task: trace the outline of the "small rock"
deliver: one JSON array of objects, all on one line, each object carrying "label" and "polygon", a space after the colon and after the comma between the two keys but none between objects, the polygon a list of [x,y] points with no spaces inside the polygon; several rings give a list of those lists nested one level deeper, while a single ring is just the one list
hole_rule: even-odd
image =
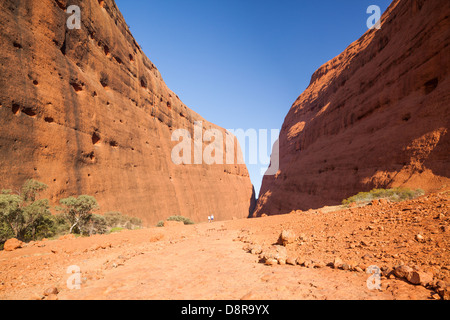
[{"label": "small rock", "polygon": [[56,295],[60,292],[59,291],[56,287],[52,287],[47,289],[44,291],[44,296]]},{"label": "small rock", "polygon": [[441,280],[440,280],[436,282],[436,287],[441,289],[445,289],[447,286],[445,282]]},{"label": "small rock", "polygon": [[286,261],[287,257],[287,251],[285,247],[281,246],[271,246],[265,249],[264,249],[262,253],[261,254],[265,260],[272,259],[278,260],[282,260]]},{"label": "small rock", "polygon": [[404,265],[403,265],[396,267],[394,270],[394,274],[399,278],[407,278],[408,274],[414,271],[411,267]]},{"label": "small rock", "polygon": [[439,294],[437,293],[431,293],[431,299],[435,300],[439,300],[441,299]]},{"label": "small rock", "polygon": [[18,249],[22,247],[23,243],[23,242],[18,240],[18,239],[13,238],[7,240],[4,245],[4,250],[7,251],[13,251]]},{"label": "small rock", "polygon": [[250,253],[256,255],[261,254],[263,250],[262,246],[260,245],[255,245],[250,249]]},{"label": "small rock", "polygon": [[312,261],[310,260],[305,260],[304,264],[303,262],[304,267],[309,268],[315,267],[314,266],[314,265]]},{"label": "small rock", "polygon": [[418,234],[415,236],[415,240],[419,242],[423,242],[425,241],[424,237],[420,234]]},{"label": "small rock", "polygon": [[345,270],[350,270],[350,265],[346,263],[345,263],[343,264],[342,265],[342,269]]},{"label": "small rock", "polygon": [[314,267],[317,268],[322,268],[326,267],[326,265],[323,261],[319,260],[315,260],[314,263]]},{"label": "small rock", "polygon": [[425,286],[427,285],[433,281],[433,276],[427,273],[418,271],[413,271],[409,273],[408,272],[407,279],[412,284]]},{"label": "small rock", "polygon": [[278,260],[271,258],[270,258],[265,261],[265,265],[273,266],[278,264]]},{"label": "small rock", "polygon": [[281,234],[279,239],[279,243],[285,246],[289,244],[294,243],[296,239],[296,236],[294,232],[290,230],[283,230]]},{"label": "small rock", "polygon": [[438,293],[441,298],[442,299],[447,301],[450,300],[450,291],[447,287],[446,289],[440,289],[439,288]]},{"label": "small rock", "polygon": [[336,257],[333,262],[333,267],[336,269],[340,268],[343,264],[343,262],[340,258]]},{"label": "small rock", "polygon": [[295,266],[296,265],[297,265],[296,259],[291,257],[288,257],[286,260],[286,264]]},{"label": "small rock", "polygon": [[296,263],[301,266],[302,266],[304,265],[306,261],[304,257],[299,257],[296,259]]}]

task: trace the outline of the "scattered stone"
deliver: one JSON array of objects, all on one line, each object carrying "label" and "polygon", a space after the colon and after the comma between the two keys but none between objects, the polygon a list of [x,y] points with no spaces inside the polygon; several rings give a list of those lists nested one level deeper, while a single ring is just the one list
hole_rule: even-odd
[{"label": "scattered stone", "polygon": [[7,240],[4,245],[4,250],[7,251],[13,251],[18,249],[22,247],[23,246],[23,242],[18,240],[18,239],[13,238]]},{"label": "scattered stone", "polygon": [[278,264],[278,260],[271,258],[267,259],[266,258],[265,265],[273,266]]},{"label": "scattered stone", "polygon": [[347,271],[348,270],[352,269],[351,268],[349,264],[345,263],[343,264],[342,265],[342,269]]},{"label": "scattered stone", "polygon": [[56,287],[52,287],[47,289],[44,291],[44,296],[56,295],[60,292],[59,291]]},{"label": "scattered stone", "polygon": [[396,267],[394,270],[394,274],[399,278],[407,278],[409,273],[410,273],[414,271],[411,267],[404,265],[403,265]]},{"label": "scattered stone", "polygon": [[282,246],[275,245],[267,248],[263,250],[261,254],[265,260],[272,259],[276,259],[274,260],[280,261],[280,260],[285,262],[287,258],[287,252],[286,248]]},{"label": "scattered stone", "polygon": [[286,264],[295,266],[296,265],[297,265],[296,259],[292,257],[288,257],[286,260]]},{"label": "scattered stone", "polygon": [[297,257],[296,262],[298,265],[302,266],[304,265],[306,261],[304,257]]},{"label": "scattered stone", "polygon": [[294,232],[290,230],[283,230],[279,238],[279,244],[281,244],[284,246],[295,242],[296,238],[296,236]]},{"label": "scattered stone", "polygon": [[324,261],[318,260],[316,260],[312,263],[314,263],[314,267],[317,268],[322,268],[326,267],[326,263],[322,262]]},{"label": "scattered stone", "polygon": [[333,262],[333,268],[336,269],[340,268],[343,264],[343,262],[340,258],[336,257]]},{"label": "scattered stone", "polygon": [[425,242],[425,241],[424,237],[420,234],[418,234],[415,236],[415,240],[419,242]]},{"label": "scattered stone", "polygon": [[407,276],[407,280],[412,284],[426,286],[433,281],[433,275],[424,272],[416,271],[412,271],[414,272],[410,272]]},{"label": "scattered stone", "polygon": [[446,289],[438,289],[438,293],[441,298],[442,299],[447,301],[450,300],[450,291],[447,287]]},{"label": "scattered stone", "polygon": [[261,254],[263,250],[262,246],[260,245],[253,245],[255,246],[251,247],[250,252],[251,254],[256,255]]}]

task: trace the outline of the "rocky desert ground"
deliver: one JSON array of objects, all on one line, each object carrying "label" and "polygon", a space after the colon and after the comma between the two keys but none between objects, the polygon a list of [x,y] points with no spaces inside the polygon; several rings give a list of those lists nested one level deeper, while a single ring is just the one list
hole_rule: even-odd
[{"label": "rocky desert ground", "polygon": [[[172,223],[162,228],[151,228],[83,238],[67,236],[55,241],[43,241],[13,246],[0,253],[0,299],[49,300],[297,300],[429,300],[448,299],[450,279],[449,228],[450,195],[448,190],[399,203],[377,201],[361,207],[341,208],[330,207],[304,212],[295,211],[286,215],[198,224],[189,226]],[[376,275],[371,266],[379,267],[379,288],[369,289],[371,283],[377,285]],[[73,288],[78,278],[81,288]]]}]

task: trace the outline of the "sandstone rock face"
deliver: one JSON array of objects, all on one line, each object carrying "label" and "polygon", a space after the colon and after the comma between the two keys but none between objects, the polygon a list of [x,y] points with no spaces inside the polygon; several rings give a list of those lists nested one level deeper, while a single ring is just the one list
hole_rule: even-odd
[{"label": "sandstone rock face", "polygon": [[[63,0],[21,1],[5,0],[0,2],[0,166],[1,188],[18,188],[26,179],[33,178],[49,184],[47,195],[54,204],[64,197],[85,194],[95,196],[100,204],[102,212],[117,211],[141,218],[150,225],[173,215],[183,215],[197,222],[204,221],[212,214],[219,220],[247,217],[254,195],[247,168],[243,165],[175,165],[171,159],[171,151],[179,142],[170,140],[175,129],[187,129],[192,134],[195,121],[201,121],[204,129],[224,130],[210,123],[184,105],[175,93],[168,89],[159,72],[137,44],[113,0]],[[78,5],[81,10],[81,29],[69,29],[65,23],[70,16],[66,11],[67,5]]]},{"label": "sandstone rock face", "polygon": [[279,139],[280,153],[280,171],[274,176],[268,176],[264,179],[255,214],[285,214],[298,209],[303,210],[338,204],[344,199],[357,193],[377,187],[383,188],[404,186],[432,191],[450,183],[449,133],[450,117],[450,80],[449,75],[450,57],[450,1],[441,0],[395,0],[382,17],[380,30],[369,30],[358,40],[350,45],[342,54],[325,64],[313,75],[309,86],[293,105],[285,120]]}]

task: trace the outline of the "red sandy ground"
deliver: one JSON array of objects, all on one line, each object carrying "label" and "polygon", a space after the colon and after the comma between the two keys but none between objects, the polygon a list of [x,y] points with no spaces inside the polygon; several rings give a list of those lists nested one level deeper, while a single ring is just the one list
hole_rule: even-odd
[{"label": "red sandy ground", "polygon": [[[324,208],[318,211],[297,212],[287,215],[174,227],[145,229],[84,238],[39,242],[11,252],[0,251],[0,299],[103,299],[171,299],[184,300],[247,299],[288,300],[313,299],[439,299],[433,286],[412,285],[405,280],[388,275],[382,277],[381,290],[368,290],[366,282],[369,276],[366,272],[335,269],[326,265],[338,258],[352,266],[363,269],[371,265],[390,268],[405,264],[433,275],[435,282],[450,284],[449,192],[430,195],[406,202],[379,204],[333,212],[332,208]],[[292,230],[298,239],[287,247],[288,257],[313,261],[309,267],[286,265],[268,266],[261,262],[261,257],[242,249],[246,246],[269,246],[276,243],[282,230]],[[73,265],[80,266],[82,282],[80,291],[67,288],[67,268]],[[60,294],[47,296],[43,293],[49,288],[57,288]],[[419,233],[424,240],[415,240]]]}]

